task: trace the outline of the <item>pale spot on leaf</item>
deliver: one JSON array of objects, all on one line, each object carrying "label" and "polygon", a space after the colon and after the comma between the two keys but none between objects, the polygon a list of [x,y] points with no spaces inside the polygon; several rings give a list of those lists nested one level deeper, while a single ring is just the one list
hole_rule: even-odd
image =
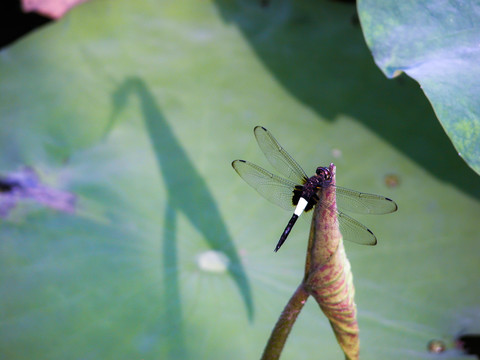
[{"label": "pale spot on leaf", "polygon": [[213,250],[209,250],[202,253],[197,256],[197,261],[198,267],[202,270],[207,272],[222,273],[227,271],[230,261],[228,257],[222,252]]}]

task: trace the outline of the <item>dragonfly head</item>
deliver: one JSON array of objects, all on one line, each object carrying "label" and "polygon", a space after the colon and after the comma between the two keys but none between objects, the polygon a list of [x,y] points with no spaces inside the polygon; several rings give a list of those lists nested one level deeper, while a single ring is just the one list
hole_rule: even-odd
[{"label": "dragonfly head", "polygon": [[316,174],[322,181],[329,182],[332,180],[332,176],[331,172],[328,168],[324,167],[317,167],[316,172]]}]

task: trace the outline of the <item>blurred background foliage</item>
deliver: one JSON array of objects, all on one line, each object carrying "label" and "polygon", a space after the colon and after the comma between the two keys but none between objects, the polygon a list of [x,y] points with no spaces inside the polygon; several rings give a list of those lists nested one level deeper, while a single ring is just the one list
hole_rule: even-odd
[{"label": "blurred background foliage", "polygon": [[[376,248],[345,244],[353,270],[361,334],[361,354],[364,359],[434,359],[426,345],[433,339],[443,340],[447,346],[441,359],[470,359],[453,346],[458,335],[480,332],[479,249],[480,180],[456,153],[417,83],[404,75],[388,81],[375,65],[364,40],[353,5],[328,1],[199,1],[100,0],[82,4],[60,20],[20,40],[0,53],[0,171],[5,180],[27,167],[35,171],[48,200],[55,190],[76,196],[74,214],[40,204],[35,196],[21,200],[0,222],[0,310],[0,350],[7,359],[181,359],[258,359],[276,319],[301,279],[308,233],[308,221],[295,228],[278,255],[272,250],[290,215],[261,199],[232,170],[229,162],[240,157],[268,168],[253,138],[254,125],[266,126],[308,172],[334,161],[339,185],[392,197],[400,207],[395,215],[356,218],[372,228],[380,241]],[[328,323],[313,301],[309,301],[298,319],[284,351],[283,359],[339,359],[343,357]],[[3,192],[0,201],[16,200],[10,192]]]}]

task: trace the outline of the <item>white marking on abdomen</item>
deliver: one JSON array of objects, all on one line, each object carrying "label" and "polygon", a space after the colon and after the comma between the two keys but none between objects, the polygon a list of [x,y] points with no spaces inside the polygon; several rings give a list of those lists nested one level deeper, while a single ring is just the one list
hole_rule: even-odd
[{"label": "white marking on abdomen", "polygon": [[295,215],[299,216],[302,214],[308,203],[303,197],[300,197],[300,198],[294,212]]}]

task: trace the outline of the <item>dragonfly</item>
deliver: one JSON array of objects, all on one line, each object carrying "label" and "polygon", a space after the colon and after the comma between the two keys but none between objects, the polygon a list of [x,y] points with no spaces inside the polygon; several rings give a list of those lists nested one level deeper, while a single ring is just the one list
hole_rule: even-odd
[{"label": "dragonfly", "polygon": [[[243,160],[236,160],[232,162],[232,166],[242,179],[253,188],[262,196],[271,202],[285,209],[294,211],[274,250],[277,253],[287,238],[297,220],[303,212],[308,212],[316,206],[321,206],[329,211],[329,204],[325,204],[320,201],[319,192],[331,185],[332,175],[328,167],[317,167],[315,174],[309,178],[302,168],[284,149],[267,129],[261,126],[256,126],[253,132],[260,148],[268,161],[281,176],[276,175],[253,163]],[[360,192],[335,185],[337,208],[337,215],[340,231],[344,239],[353,242],[366,245],[377,245],[377,239],[371,230],[342,211],[348,211],[361,214],[373,214],[377,215],[395,212],[399,208],[392,199],[379,195]]]}]

